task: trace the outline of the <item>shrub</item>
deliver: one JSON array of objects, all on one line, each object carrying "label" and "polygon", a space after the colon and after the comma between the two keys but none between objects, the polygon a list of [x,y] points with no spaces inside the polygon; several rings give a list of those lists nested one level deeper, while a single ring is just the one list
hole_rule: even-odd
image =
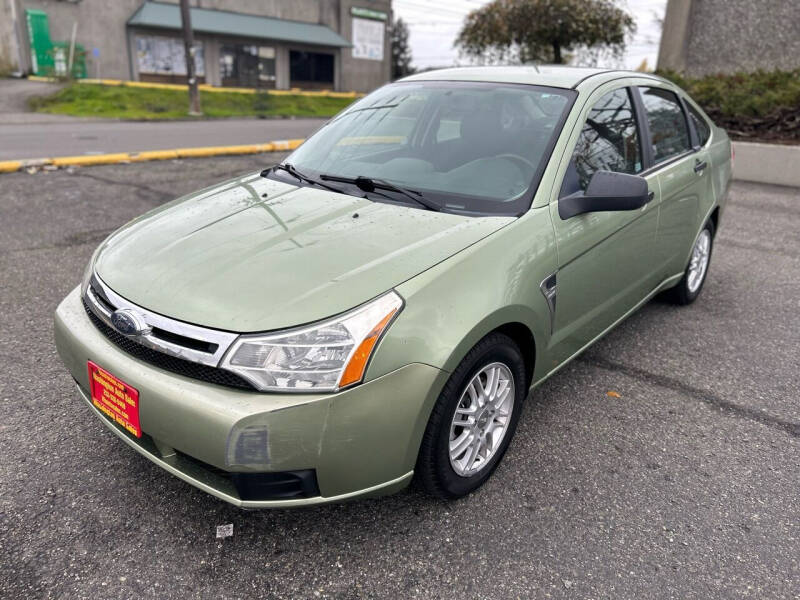
[{"label": "shrub", "polygon": [[710,75],[700,78],[689,78],[675,72],[659,71],[658,74],[674,82],[687,91],[690,95],[717,124],[726,129],[732,138],[744,140],[761,140],[788,143],[800,143],[800,69],[792,71],[780,71]]}]

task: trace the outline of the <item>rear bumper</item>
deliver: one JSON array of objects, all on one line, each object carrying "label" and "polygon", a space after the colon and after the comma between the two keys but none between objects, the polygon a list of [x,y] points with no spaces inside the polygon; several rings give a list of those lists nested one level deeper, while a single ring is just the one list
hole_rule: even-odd
[{"label": "rear bumper", "polygon": [[[267,394],[231,389],[186,378],[132,358],[107,340],[86,316],[77,287],[60,303],[55,316],[55,338],[59,354],[75,380],[81,397],[101,421],[136,451],[179,478],[227,502],[246,508],[302,506],[391,493],[409,484],[421,439],[431,408],[446,379],[446,373],[427,365],[413,363],[369,382],[335,394]],[[139,391],[139,416],[144,437],[136,439],[99,412],[90,401],[87,364],[90,359]],[[319,496],[285,499],[252,500],[240,498],[228,474],[296,471],[314,469],[319,489]]]}]

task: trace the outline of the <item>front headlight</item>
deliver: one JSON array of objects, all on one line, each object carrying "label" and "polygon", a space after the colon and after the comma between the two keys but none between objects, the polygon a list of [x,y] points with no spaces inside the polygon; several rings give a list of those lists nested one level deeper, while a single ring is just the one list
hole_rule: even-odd
[{"label": "front headlight", "polygon": [[392,291],[343,315],[314,325],[284,332],[265,335],[241,335],[228,351],[220,366],[225,369],[236,373],[253,383],[258,389],[266,391],[334,391],[361,381],[371,354],[381,336],[402,307],[403,302],[398,294]]}]

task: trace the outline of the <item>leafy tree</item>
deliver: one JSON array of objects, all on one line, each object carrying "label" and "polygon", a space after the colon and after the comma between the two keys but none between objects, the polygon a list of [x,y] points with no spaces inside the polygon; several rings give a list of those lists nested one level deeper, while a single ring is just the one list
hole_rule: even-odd
[{"label": "leafy tree", "polygon": [[506,61],[525,63],[539,61],[560,64],[565,62],[566,54],[584,49],[609,51],[615,57],[620,57],[626,46],[626,36],[635,32],[635,23],[632,16],[617,6],[615,0],[494,0],[488,4],[469,13],[455,43],[464,54],[491,62]]},{"label": "leafy tree", "polygon": [[409,45],[409,32],[408,27],[401,17],[393,22],[391,34],[391,76],[393,80],[401,78],[414,73],[415,71],[411,64],[412,60],[412,54]]}]

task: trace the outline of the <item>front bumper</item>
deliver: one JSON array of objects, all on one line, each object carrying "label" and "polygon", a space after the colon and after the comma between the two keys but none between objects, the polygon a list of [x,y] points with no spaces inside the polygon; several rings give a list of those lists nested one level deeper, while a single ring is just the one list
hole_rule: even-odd
[{"label": "front bumper", "polygon": [[[102,421],[131,447],[177,477],[232,504],[247,508],[299,506],[341,501],[349,498],[389,494],[406,486],[411,479],[419,445],[431,408],[448,376],[444,371],[419,363],[410,364],[376,379],[335,394],[268,394],[227,388],[190,379],[137,360],[116,347],[99,332],[86,315],[77,287],[60,303],[55,316],[55,336],[58,352],[77,384],[80,395]],[[139,390],[139,418],[144,437],[136,439],[96,410],[90,401],[87,362],[91,360]],[[227,474],[297,471],[315,469],[319,496],[276,500],[242,500]]]}]

